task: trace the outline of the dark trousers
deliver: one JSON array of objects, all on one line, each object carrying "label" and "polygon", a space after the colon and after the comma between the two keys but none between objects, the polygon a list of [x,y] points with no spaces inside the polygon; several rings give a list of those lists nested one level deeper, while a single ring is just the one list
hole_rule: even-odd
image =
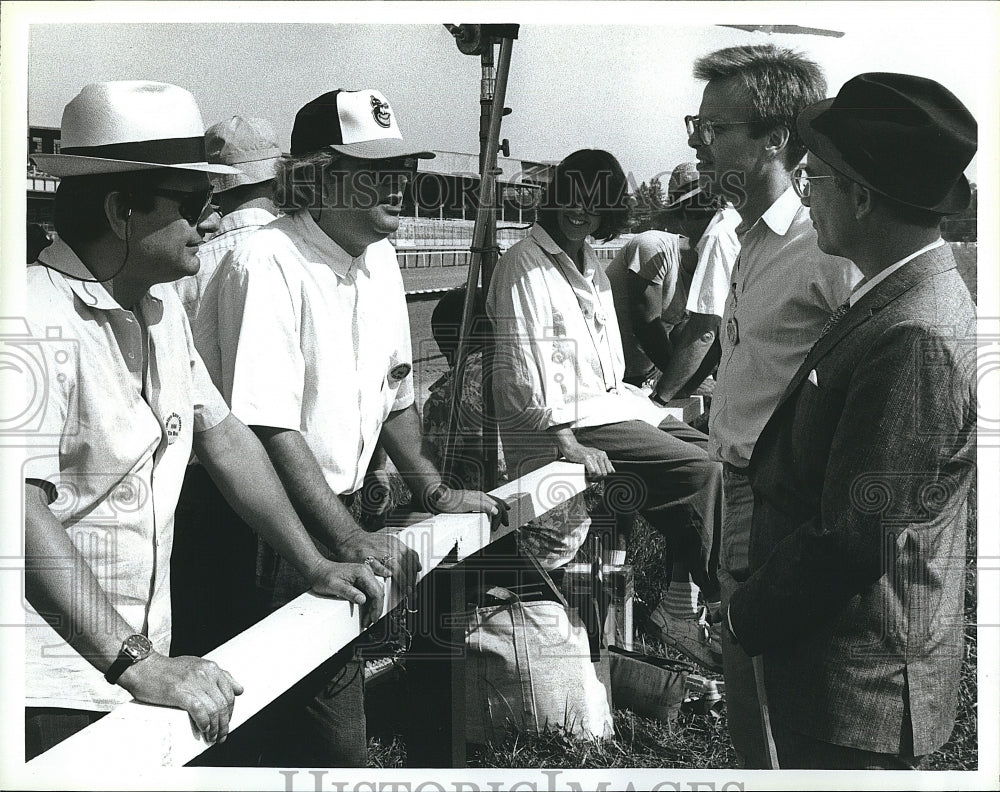
[{"label": "dark trousers", "polygon": [[260,616],[255,590],[257,539],[254,533],[226,502],[203,466],[195,464],[187,468],[175,516],[175,533],[171,558],[172,656],[202,656],[251,626]]},{"label": "dark trousers", "polygon": [[617,471],[605,481],[605,505],[612,514],[640,513],[660,533],[668,539],[675,559],[684,561],[693,579],[708,601],[717,601],[721,595],[717,576],[722,512],[722,466],[708,457],[706,435],[673,418],[666,418],[657,428],[638,420],[572,430],[580,444],[604,450]]},{"label": "dark trousers", "polygon": [[772,728],[780,769],[877,770],[910,770],[921,769],[925,757],[919,757],[881,753],[825,742],[784,728],[780,722],[772,719]]},{"label": "dark trousers", "polygon": [[189,766],[316,767],[363,767],[367,765],[367,750],[362,663],[355,659],[353,644],[325,662],[231,734],[226,743],[213,747],[191,762]]},{"label": "dark trousers", "polygon": [[108,712],[48,707],[26,707],[25,712],[25,762],[30,760],[104,717]]},{"label": "dark trousers", "polygon": [[[173,620],[171,653],[201,655],[228,640],[307,590],[309,585],[294,568],[257,537],[250,527],[230,508],[202,466],[192,464],[187,471],[175,519],[175,536],[171,573]],[[364,767],[367,763],[362,664],[353,658],[353,646],[328,660],[229,736],[226,742],[203,753],[191,764],[203,766],[273,766]]]}]

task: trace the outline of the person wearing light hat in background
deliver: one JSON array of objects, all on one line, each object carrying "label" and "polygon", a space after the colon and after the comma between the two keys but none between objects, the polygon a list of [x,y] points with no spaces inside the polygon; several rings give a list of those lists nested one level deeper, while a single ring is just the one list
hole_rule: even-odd
[{"label": "person wearing light hat in background", "polygon": [[[376,445],[381,441],[421,507],[430,512],[482,512],[505,520],[506,508],[483,493],[449,489],[421,450],[420,421],[414,403],[411,344],[402,279],[389,237],[398,227],[405,188],[415,172],[416,158],[434,156],[404,143],[392,106],[378,90],[334,90],[301,107],[293,125],[290,156],[281,162],[278,201],[292,212],[250,235],[215,273],[219,293],[212,306],[203,302],[195,331],[197,348],[206,356],[210,373],[238,417],[252,426],[265,445],[291,499],[314,539],[335,557],[366,562],[378,575],[395,578],[404,591],[412,589],[420,560],[388,531],[365,532],[352,518],[346,504],[360,488]],[[270,753],[264,762],[287,766],[365,766],[367,755],[360,663],[336,658],[296,689],[266,737]],[[263,581],[274,608],[302,592],[303,581],[285,563],[274,564]],[[202,321],[210,310],[218,317],[217,329]]]},{"label": "person wearing light hat in background", "polygon": [[853,260],[865,277],[836,311],[791,381],[757,443],[749,467],[755,501],[749,551],[750,576],[733,591],[727,621],[736,640],[752,656],[761,655],[777,758],[782,767],[840,769],[912,768],[947,741],[955,723],[962,657],[968,495],[976,474],[976,310],[939,229],[944,216],[965,210],[972,194],[964,172],[977,150],[977,121],[952,93],[934,80],[904,74],[866,73],[849,80],[835,97],[809,106],[797,117],[797,130],[809,153],[793,182],[816,227],[819,250]]},{"label": "person wearing light hat in background", "polygon": [[[605,269],[611,288],[625,359],[625,382],[638,387],[655,386],[665,380],[662,372],[671,372],[671,382],[676,379],[680,361],[689,362],[692,356],[691,344],[701,355],[684,379],[677,383],[669,395],[653,387],[650,398],[663,407],[697,371],[712,342],[702,346],[699,337],[686,337],[687,346],[682,348],[676,341],[689,320],[687,309],[692,272],[684,272],[683,252],[677,228],[665,230],[650,230],[637,234],[622,247]],[[661,640],[712,671],[721,672],[721,645],[708,624],[707,613],[719,608],[718,597],[699,605],[699,588],[692,580],[686,559],[674,553],[669,585],[651,612],[647,627]],[[673,170],[668,184],[667,205],[675,205],[701,195],[697,170],[692,163],[682,163]],[[662,208],[654,213],[654,223],[665,227],[668,215]]]},{"label": "person wearing light hat in background", "polygon": [[207,162],[230,166],[236,173],[213,175],[214,200],[222,217],[217,233],[199,248],[200,270],[195,276],[178,280],[174,283],[193,327],[204,290],[225,254],[253,231],[275,219],[280,213],[274,203],[276,168],[282,154],[272,127],[267,120],[234,115],[209,127],[205,134]]},{"label": "person wearing light hat in background", "polygon": [[205,161],[202,118],[192,95],[179,87],[158,82],[125,81],[89,84],[65,107],[61,127],[62,153],[34,156],[38,168],[62,178],[55,199],[54,221],[59,237],[27,271],[28,321],[34,337],[42,340],[37,361],[48,383],[25,468],[26,646],[26,756],[34,757],[130,699],[185,709],[207,743],[225,740],[235,695],[243,692],[239,682],[212,662],[193,657],[167,657],[171,631],[169,571],[175,503],[192,447],[241,514],[305,575],[318,593],[367,604],[365,620],[382,611],[382,586],[365,564],[333,564],[318,553],[298,519],[259,440],[229,412],[194,349],[186,316],[169,282],[195,272],[211,206],[210,174],[232,173],[232,169]]},{"label": "person wearing light hat in background", "polygon": [[[719,361],[718,333],[732,270],[741,248],[736,231],[741,216],[724,199],[710,193],[708,181],[701,178],[694,163],[685,163],[675,168],[668,185],[667,201],[663,208],[663,221],[668,231],[679,234],[695,260],[688,285],[684,321],[671,335],[671,354],[653,389],[656,397],[663,401],[690,394],[699,388]],[[682,246],[682,267],[686,269],[684,252]]]},{"label": "person wearing light hat in background", "polygon": [[682,321],[687,289],[682,279],[681,252],[678,236],[663,229],[662,214],[656,211],[652,218],[655,228],[635,235],[620,248],[604,271],[610,282],[621,333],[625,362],[625,382],[639,387],[653,380],[659,368],[666,367],[671,347],[669,337],[671,330]]},{"label": "person wearing light hat in background", "polygon": [[[175,654],[205,654],[253,624],[260,616],[255,597],[257,542],[254,532],[242,521],[217,488],[203,465],[193,459],[186,473],[178,505],[171,571],[174,625],[171,651]],[[193,328],[203,297],[210,306],[214,304],[212,277],[224,257],[252,232],[275,219],[279,213],[274,204],[276,167],[282,154],[269,121],[236,115],[212,125],[205,133],[205,148],[208,162],[229,166],[233,173],[212,174],[213,200],[222,216],[217,233],[198,248],[199,272],[173,282]],[[204,318],[204,333],[217,333],[218,317],[210,311]],[[217,367],[211,359],[206,364],[210,370]]]}]

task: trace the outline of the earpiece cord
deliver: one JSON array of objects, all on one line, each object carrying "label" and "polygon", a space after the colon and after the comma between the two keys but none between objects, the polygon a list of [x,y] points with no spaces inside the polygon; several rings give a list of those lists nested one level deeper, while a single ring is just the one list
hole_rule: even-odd
[{"label": "earpiece cord", "polygon": [[46,268],[60,273],[65,277],[86,283],[105,283],[112,280],[120,274],[127,264],[130,250],[129,245],[129,223],[131,212],[130,210],[125,229],[125,252],[122,263],[116,271],[109,276],[101,279],[95,278],[84,278],[67,273],[62,270],[47,263],[39,257],[36,262]]}]

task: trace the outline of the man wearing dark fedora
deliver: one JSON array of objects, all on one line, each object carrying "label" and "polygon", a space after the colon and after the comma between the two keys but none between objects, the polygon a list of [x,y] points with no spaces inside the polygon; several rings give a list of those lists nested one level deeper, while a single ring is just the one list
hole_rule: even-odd
[{"label": "man wearing dark fedora", "polygon": [[256,436],[232,415],[196,353],[182,306],[169,282],[198,270],[198,253],[211,211],[210,174],[231,174],[232,169],[205,161],[202,120],[193,96],[181,88],[159,82],[125,81],[89,84],[64,108],[60,154],[34,156],[38,167],[61,178],[53,208],[58,239],[42,252],[27,274],[28,321],[39,350],[35,360],[42,388],[25,469],[26,643],[26,755],[37,755],[130,699],[185,709],[208,744],[225,740],[239,682],[213,663],[192,656],[170,657],[171,619],[169,575],[175,505],[192,448],[241,515],[301,571],[318,593],[367,604],[368,615],[382,611],[382,586],[366,565],[330,563],[312,545]]},{"label": "man wearing dark fedora", "polygon": [[[417,506],[432,513],[484,512],[497,519],[506,508],[483,493],[448,488],[421,449],[420,422],[414,401],[411,342],[403,282],[389,236],[398,228],[406,185],[414,176],[417,158],[434,156],[404,142],[394,110],[379,90],[333,90],[305,104],[295,116],[289,156],[281,161],[278,177],[279,201],[290,213],[253,233],[221,264],[211,285],[211,305],[203,301],[195,330],[196,344],[233,412],[254,429],[264,444],[295,507],[315,540],[336,558],[365,562],[380,576],[395,578],[404,591],[412,589],[420,564],[417,554],[386,531],[366,532],[354,520],[347,506],[361,488],[376,447],[381,443],[410,488]],[[333,660],[326,676],[299,687],[287,711],[267,737],[271,762],[286,766],[365,766],[367,754],[360,662]],[[287,565],[276,559],[261,582],[273,608],[301,592],[304,581]]]},{"label": "man wearing dark fedora", "polygon": [[727,616],[733,634],[748,654],[762,658],[775,747],[781,767],[844,769],[909,768],[947,742],[955,721],[962,651],[968,494],[975,477],[975,309],[939,227],[944,216],[967,208],[971,189],[963,173],[977,150],[977,123],[953,93],[930,79],[901,74],[867,73],[847,81],[835,99],[815,103],[799,115],[796,127],[810,154],[794,183],[816,226],[821,251],[850,258],[865,276],[845,304],[838,308],[789,385],[755,446],[750,468],[755,504],[750,541],[751,576],[733,592]]}]

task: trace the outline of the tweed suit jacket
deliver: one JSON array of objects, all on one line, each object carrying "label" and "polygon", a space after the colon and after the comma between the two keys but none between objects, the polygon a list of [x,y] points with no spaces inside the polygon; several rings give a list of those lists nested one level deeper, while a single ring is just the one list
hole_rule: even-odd
[{"label": "tweed suit jacket", "polygon": [[925,755],[945,743],[954,726],[963,646],[963,614],[968,492],[975,475],[975,311],[947,244],[916,257],[864,295],[807,355],[757,442],[749,470],[755,501],[749,553],[751,575],[732,595],[729,614],[736,637],[750,656],[763,655],[764,677],[773,719],[819,740],[882,753]]}]

